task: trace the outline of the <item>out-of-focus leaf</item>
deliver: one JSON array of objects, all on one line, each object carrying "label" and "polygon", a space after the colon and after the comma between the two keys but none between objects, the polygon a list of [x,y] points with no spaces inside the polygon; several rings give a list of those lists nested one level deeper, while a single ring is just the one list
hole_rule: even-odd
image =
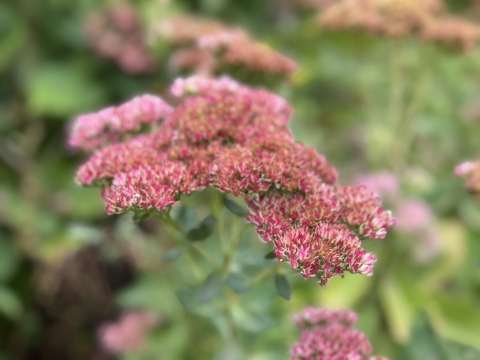
[{"label": "out-of-focus leaf", "polygon": [[179,301],[185,309],[191,312],[195,312],[197,310],[196,293],[195,289],[191,286],[181,285],[176,288],[175,292]]},{"label": "out-of-focus leaf", "polygon": [[282,275],[276,275],[275,278],[275,284],[277,292],[281,297],[287,300],[290,300],[291,296],[291,287],[286,277]]},{"label": "out-of-focus leaf", "polygon": [[162,253],[161,259],[167,261],[175,260],[176,259],[182,255],[182,249],[177,247],[170,249],[163,254]]},{"label": "out-of-focus leaf", "polygon": [[60,117],[66,117],[74,115],[79,112],[95,110],[104,103],[105,98],[105,94],[101,86],[89,79],[88,74],[83,71],[82,68],[62,63],[56,64],[48,64],[41,66],[35,70],[28,77],[26,90],[29,110],[34,114],[41,115],[48,115]]},{"label": "out-of-focus leaf", "polygon": [[117,297],[117,301],[120,306],[124,308],[137,308],[150,309],[160,313],[175,314],[181,309],[178,303],[176,295],[171,286],[166,280],[156,275],[151,274],[143,276],[138,279],[132,284],[120,292]]},{"label": "out-of-focus leaf", "polygon": [[432,326],[439,335],[462,344],[473,347],[480,350],[479,333],[480,335],[480,313],[478,303],[475,299],[467,296],[452,296],[441,294],[436,294],[429,302],[425,304],[425,310],[429,316]]},{"label": "out-of-focus leaf", "polygon": [[241,308],[237,306],[232,309],[232,314],[235,321],[238,327],[242,329],[250,332],[257,333],[275,325],[275,321],[270,317],[264,313],[257,312],[253,313],[250,313]]},{"label": "out-of-focus leaf", "polygon": [[16,294],[8,288],[1,286],[0,289],[0,313],[3,313],[7,317],[13,320],[18,318],[20,315],[22,310],[22,306]]},{"label": "out-of-focus leaf", "polygon": [[225,194],[223,197],[223,202],[226,208],[231,212],[236,215],[241,217],[245,217],[248,213],[247,209],[243,207],[233,200],[229,199]]},{"label": "out-of-focus leaf", "polygon": [[184,231],[188,231],[195,227],[198,221],[196,212],[194,208],[189,207],[185,206],[180,202],[177,207],[173,207],[172,212],[172,217],[181,227]]},{"label": "out-of-focus leaf", "polygon": [[207,277],[203,283],[199,288],[197,293],[197,297],[198,301],[203,302],[207,302],[211,300],[219,294],[222,284],[222,276],[216,272],[213,272]]},{"label": "out-of-focus leaf", "polygon": [[17,253],[8,241],[0,234],[0,283],[10,279],[10,277],[14,274],[18,267],[19,257]]},{"label": "out-of-focus leaf", "polygon": [[191,241],[201,241],[206,239],[213,231],[210,227],[202,225],[198,227],[191,230],[187,233],[187,239]]},{"label": "out-of-focus leaf", "polygon": [[189,231],[188,231],[186,235],[188,240],[193,241],[199,241],[204,240],[209,237],[212,233],[213,232],[216,221],[215,217],[211,215],[210,215],[202,221],[197,227]]},{"label": "out-of-focus leaf", "polygon": [[68,228],[68,234],[74,239],[83,244],[97,244],[101,241],[102,235],[99,229],[89,226],[82,224],[70,224]]},{"label": "out-of-focus leaf", "polygon": [[264,258],[269,260],[274,259],[276,259],[277,258],[275,254],[274,250],[271,251],[264,256]]},{"label": "out-of-focus leaf", "polygon": [[229,273],[225,281],[228,287],[229,287],[234,291],[238,293],[240,293],[247,292],[250,288],[249,281],[250,283],[250,278],[243,274],[239,273]]},{"label": "out-of-focus leaf", "polygon": [[453,342],[449,341],[443,341],[443,347],[448,359],[463,360],[476,360],[480,359],[480,350],[476,349]]},{"label": "out-of-focus leaf", "polygon": [[420,359],[443,360],[449,360],[445,355],[441,345],[441,341],[433,331],[431,328],[425,315],[421,314],[420,316],[417,316],[416,324],[412,332],[412,335],[409,342],[403,347],[400,353],[399,360]]},{"label": "out-of-focus leaf", "polygon": [[316,297],[322,306],[331,308],[335,308],[339,307],[344,308],[351,308],[365,296],[371,288],[373,281],[373,277],[368,277],[356,274],[346,273],[344,277],[337,276],[330,279],[324,291],[316,291]]},{"label": "out-of-focus leaf", "polygon": [[11,9],[4,4],[0,4],[0,71],[1,71],[11,64],[17,54],[25,43],[28,35],[28,29],[23,19],[15,14]]},{"label": "out-of-focus leaf", "polygon": [[238,249],[236,255],[236,261],[237,261],[242,264],[249,266],[254,266],[266,264],[268,262],[265,259],[264,251],[259,250],[245,249]]},{"label": "out-of-focus leaf", "polygon": [[385,278],[378,289],[380,302],[383,310],[387,319],[389,329],[392,337],[399,343],[405,343],[409,339],[416,309],[414,304],[411,299],[409,299],[400,282],[396,277],[391,276]]}]

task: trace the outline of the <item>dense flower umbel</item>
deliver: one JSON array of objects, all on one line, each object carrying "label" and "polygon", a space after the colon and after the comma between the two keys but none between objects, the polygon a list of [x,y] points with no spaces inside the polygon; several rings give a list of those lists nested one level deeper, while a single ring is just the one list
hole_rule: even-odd
[{"label": "dense flower umbel", "polygon": [[117,107],[109,107],[94,113],[85,114],[78,117],[74,124],[69,142],[70,145],[81,148],[86,151],[94,150],[106,144],[119,142],[127,135],[141,132],[144,127],[151,126],[162,121],[173,109],[159,97],[151,95],[141,95]]},{"label": "dense flower umbel", "polygon": [[255,41],[244,32],[238,29],[218,32],[212,34],[203,36],[197,41],[200,48],[217,55],[217,61],[221,64],[236,65],[263,72],[290,75],[296,70],[296,66],[295,62],[273,50],[265,44]]},{"label": "dense flower umbel", "polygon": [[[103,185],[102,194],[109,214],[127,211],[162,211],[176,202],[180,196],[209,186],[244,197],[250,209],[247,219],[254,224],[263,240],[274,244],[276,257],[287,262],[306,277],[317,276],[323,286],[331,276],[347,271],[370,275],[375,256],[361,249],[361,238],[384,238],[386,229],[394,223],[389,212],[383,211],[378,197],[364,188],[337,185],[337,172],[322,155],[294,140],[286,126],[292,109],[284,99],[265,90],[248,88],[227,77],[216,79],[193,77],[186,79],[178,79],[172,86],[172,93],[182,99],[179,105],[167,115],[163,122],[156,122],[149,133],[137,135],[121,143],[110,144],[99,149],[78,171],[77,180],[82,185]],[[82,129],[84,118],[78,117],[76,127]]]},{"label": "dense flower umbel", "polygon": [[351,328],[358,318],[356,314],[347,310],[342,310],[334,311],[323,308],[306,307],[302,312],[294,315],[295,322],[301,330],[300,340],[291,347],[291,360],[387,360],[386,358],[371,356],[372,348],[366,336],[361,332]]},{"label": "dense flower umbel", "polygon": [[105,7],[102,11],[88,15],[83,19],[83,31],[87,42],[100,56],[114,60],[125,72],[136,74],[151,73],[154,68],[154,61],[147,48],[136,9],[127,3],[116,3]]},{"label": "dense flower umbel", "polygon": [[435,41],[451,45],[457,45],[465,49],[471,49],[480,39],[480,27],[460,17],[448,14],[445,9],[441,0],[341,0],[320,13],[319,22],[322,27],[332,29],[363,29],[370,32],[390,37],[400,37],[412,34],[424,40]]},{"label": "dense flower umbel", "polygon": [[287,79],[296,69],[295,62],[273,50],[268,46],[253,39],[243,31],[209,19],[191,16],[181,16],[174,18],[166,19],[156,23],[153,31],[156,36],[177,47],[183,47],[181,51],[177,50],[171,60],[171,65],[175,68],[189,68],[204,74],[219,72],[224,66],[238,66],[249,70],[278,75]]}]

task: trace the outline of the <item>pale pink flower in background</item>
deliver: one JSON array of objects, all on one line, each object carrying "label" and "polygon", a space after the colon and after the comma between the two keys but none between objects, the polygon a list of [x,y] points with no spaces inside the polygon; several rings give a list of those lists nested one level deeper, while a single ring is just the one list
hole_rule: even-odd
[{"label": "pale pink flower in background", "polygon": [[397,221],[397,230],[404,232],[410,236],[414,235],[414,243],[412,246],[412,254],[419,263],[426,263],[434,259],[439,255],[441,248],[441,239],[435,227],[435,215],[427,202],[421,199],[416,198],[402,201],[397,208],[395,213]]},{"label": "pale pink flower in background", "polygon": [[424,201],[418,198],[401,201],[395,212],[397,221],[397,228],[405,231],[409,231],[413,232],[425,229],[430,227],[434,218],[433,212],[428,204]]},{"label": "pale pink flower in background", "polygon": [[377,193],[381,196],[387,198],[391,200],[397,197],[399,193],[399,185],[397,177],[393,173],[386,171],[377,172],[361,174],[355,177],[354,184],[359,185],[364,185],[371,190]]},{"label": "pale pink flower in background", "polygon": [[127,353],[141,350],[145,345],[148,331],[159,322],[158,316],[151,312],[145,311],[127,311],[121,315],[120,319],[115,322],[104,323],[98,330],[98,338],[103,348],[109,352],[116,353]]},{"label": "pale pink flower in background", "polygon": [[470,161],[466,161],[464,162],[459,164],[455,166],[454,171],[455,175],[462,177],[467,175],[471,172],[474,167],[474,163]]}]

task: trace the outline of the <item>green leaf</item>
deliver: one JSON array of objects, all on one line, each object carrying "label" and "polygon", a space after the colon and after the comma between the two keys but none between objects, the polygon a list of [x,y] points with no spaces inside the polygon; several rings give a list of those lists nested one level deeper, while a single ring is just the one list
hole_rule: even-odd
[{"label": "green leaf", "polygon": [[424,313],[420,313],[417,317],[416,325],[414,326],[410,340],[401,350],[399,360],[418,359],[447,360],[443,351],[439,340],[433,331]]},{"label": "green leaf", "polygon": [[9,289],[5,287],[0,287],[0,313],[2,313],[6,316],[13,320],[18,318],[22,310],[22,306],[17,296],[14,292]]},{"label": "green leaf", "polygon": [[280,296],[288,301],[291,297],[291,287],[286,277],[282,275],[276,275],[275,278],[275,284],[277,292]]},{"label": "green leaf", "polygon": [[25,19],[13,12],[12,9],[2,4],[0,7],[0,71],[2,71],[9,66],[13,64],[15,66],[14,60],[28,40],[28,28],[25,22]]},{"label": "green leaf", "polygon": [[167,261],[175,260],[176,259],[182,255],[182,249],[177,247],[175,248],[170,249],[163,254],[162,253],[161,259]]},{"label": "green leaf", "polygon": [[225,207],[231,212],[236,215],[241,217],[245,217],[247,215],[248,211],[248,210],[240,205],[234,201],[228,198],[226,194],[223,197],[223,202]]},{"label": "green leaf", "polygon": [[196,301],[196,293],[194,288],[190,286],[185,285],[181,285],[176,288],[175,292],[179,301],[186,310],[191,312],[195,312],[198,306],[197,302]]},{"label": "green leaf", "polygon": [[476,360],[480,359],[480,350],[459,344],[455,342],[449,341],[443,341],[443,346],[448,357],[448,359],[469,360]]},{"label": "green leaf", "polygon": [[198,290],[197,297],[198,301],[203,302],[207,302],[211,300],[219,294],[221,288],[222,282],[222,278],[220,274],[214,272],[208,276]]},{"label": "green leaf", "polygon": [[277,258],[275,254],[274,250],[270,251],[270,252],[266,254],[264,258],[267,259],[275,259]]},{"label": "green leaf", "polygon": [[402,283],[400,278],[391,276],[392,277],[385,277],[378,289],[379,293],[379,300],[385,314],[388,326],[392,337],[399,343],[405,343],[409,338],[415,314],[416,306],[415,301],[408,296],[408,292],[407,285]]},{"label": "green leaf", "polygon": [[19,263],[18,255],[12,246],[7,240],[0,236],[0,282],[8,280],[13,276],[18,267]]},{"label": "green leaf", "polygon": [[187,239],[191,241],[200,241],[204,240],[212,233],[212,229],[206,226],[200,226],[191,230],[187,233]]},{"label": "green leaf", "polygon": [[237,306],[232,309],[232,314],[236,324],[240,328],[249,332],[256,333],[260,332],[275,325],[275,321],[270,317],[266,315],[264,311],[260,312],[258,311],[251,313]]},{"label": "green leaf", "polygon": [[211,215],[210,215],[202,221],[197,227],[189,231],[186,235],[188,240],[193,241],[199,241],[204,240],[209,237],[212,233],[213,232],[216,221],[215,217]]},{"label": "green leaf", "polygon": [[239,273],[229,273],[226,279],[226,285],[232,289],[234,291],[238,293],[242,293],[247,292],[250,288],[250,278],[243,274]]},{"label": "green leaf", "polygon": [[81,67],[63,63],[54,64],[50,63],[37,68],[27,79],[26,92],[29,110],[35,114],[62,117],[70,116],[80,112],[94,110],[103,104],[105,99],[105,95],[104,91],[100,85],[93,82]]}]

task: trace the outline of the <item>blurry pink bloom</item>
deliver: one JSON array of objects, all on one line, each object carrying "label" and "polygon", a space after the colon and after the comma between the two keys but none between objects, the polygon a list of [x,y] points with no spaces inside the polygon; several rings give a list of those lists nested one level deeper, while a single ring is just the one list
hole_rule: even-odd
[{"label": "blurry pink bloom", "polygon": [[454,170],[455,174],[464,178],[466,183],[466,187],[467,191],[478,195],[480,192],[480,160],[475,161],[467,161],[456,166]]},{"label": "blurry pink bloom", "polygon": [[420,198],[411,199],[401,202],[396,211],[397,229],[407,233],[411,239],[413,234],[412,254],[419,263],[426,263],[432,260],[439,254],[441,247],[441,240],[434,226],[435,216],[428,204]]},{"label": "blurry pink bloom", "polygon": [[409,231],[417,231],[425,229],[430,227],[432,223],[433,219],[433,214],[429,206],[425,201],[415,198],[417,199],[412,199],[401,202],[396,211],[397,228],[402,230]]},{"label": "blurry pink bloom", "polygon": [[454,171],[455,175],[462,177],[466,176],[472,171],[474,167],[474,163],[470,161],[466,161],[464,162],[459,164],[455,166]]},{"label": "blurry pink bloom", "polygon": [[158,317],[153,313],[145,311],[129,311],[122,314],[122,315],[117,322],[105,323],[98,329],[98,337],[101,344],[107,351],[114,353],[127,353],[141,350],[145,344],[148,331],[159,321]]},{"label": "blurry pink bloom", "polygon": [[392,173],[385,171],[379,171],[381,172],[363,174],[356,176],[354,183],[357,185],[364,185],[371,190],[379,194],[380,196],[385,197],[391,200],[397,196],[399,192],[399,185],[396,176]]},{"label": "blurry pink bloom", "polygon": [[102,57],[109,58],[115,61],[125,72],[133,74],[147,74],[153,72],[154,68],[154,60],[147,48],[138,14],[135,8],[131,5],[127,3],[115,3],[105,7],[99,12],[90,14],[83,19],[83,31],[87,44]]},{"label": "blurry pink bloom", "polygon": [[[322,155],[293,139],[287,125],[292,110],[285,99],[261,89],[248,88],[227,77],[212,79],[197,77],[177,79],[171,89],[172,93],[183,98],[177,107],[171,110],[155,99],[148,107],[135,99],[117,108],[108,108],[98,113],[78,118],[70,142],[86,149],[100,147],[78,171],[77,182],[83,185],[99,185],[103,187],[101,193],[109,213],[119,213],[127,211],[143,211],[160,212],[170,207],[183,195],[209,187],[243,197],[251,210],[246,219],[254,224],[263,241],[274,243],[276,257],[289,263],[305,277],[316,277],[323,286],[330,277],[347,271],[371,276],[375,256],[361,248],[361,240],[365,238],[384,238],[387,230],[395,222],[390,213],[382,208],[380,198],[365,187],[341,186],[337,184],[337,172]],[[156,124],[150,133],[133,135],[119,144],[118,134],[111,135],[111,128],[117,129],[121,135],[125,129],[136,128],[139,119]],[[118,108],[128,121],[103,120],[108,126],[108,131],[90,118],[106,113],[103,119],[118,113]],[[156,121],[161,114],[165,117],[163,121]]]},{"label": "blurry pink bloom", "polygon": [[345,310],[334,311],[323,308],[306,307],[302,312],[294,315],[295,322],[302,332],[299,341],[292,346],[291,351],[291,360],[389,360],[385,358],[371,356],[372,348],[366,336],[361,332],[350,327],[357,321],[357,315],[351,311]]}]

